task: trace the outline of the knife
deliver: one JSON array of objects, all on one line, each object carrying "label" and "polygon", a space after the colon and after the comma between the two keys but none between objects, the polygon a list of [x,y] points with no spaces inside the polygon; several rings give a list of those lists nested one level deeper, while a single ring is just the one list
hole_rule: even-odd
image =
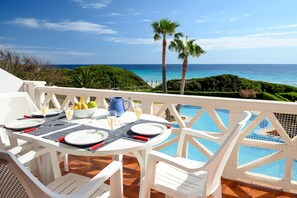
[{"label": "knife", "polygon": [[21,131],[23,132],[21,133],[27,133],[37,130],[37,128],[29,128]]},{"label": "knife", "polygon": [[113,141],[114,140],[110,140],[106,141],[103,141],[92,146],[88,148],[89,151],[93,151],[100,147],[109,143]]},{"label": "knife", "polygon": [[135,139],[143,141],[148,141],[151,139],[148,137],[137,135],[125,135],[124,137],[131,139]]},{"label": "knife", "polygon": [[60,143],[63,142],[64,142],[65,136],[61,136],[63,137],[58,138],[56,141]]}]

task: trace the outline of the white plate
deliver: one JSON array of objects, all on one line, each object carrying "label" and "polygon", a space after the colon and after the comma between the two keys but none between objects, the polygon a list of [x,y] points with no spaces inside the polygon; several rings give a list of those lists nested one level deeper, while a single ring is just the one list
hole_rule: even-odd
[{"label": "white plate", "polygon": [[167,129],[164,125],[156,123],[146,123],[142,124],[138,124],[131,127],[131,130],[135,133],[142,135],[155,135],[159,134],[163,132]]},{"label": "white plate", "polygon": [[[48,116],[52,116],[60,114],[62,111],[57,109],[49,109],[47,114],[45,115]],[[44,117],[43,116],[40,110],[34,112],[33,111],[32,116]]]},{"label": "white plate", "polygon": [[44,123],[46,121],[43,119],[30,119],[32,118],[29,119],[15,120],[6,124],[5,125],[6,128],[14,130],[21,130],[33,127],[36,127]]},{"label": "white plate", "polygon": [[85,130],[80,130],[69,134],[65,136],[65,141],[70,144],[77,145],[85,145],[94,144],[98,142],[100,142],[104,140],[108,137],[108,133],[107,132],[94,129],[89,129]]}]

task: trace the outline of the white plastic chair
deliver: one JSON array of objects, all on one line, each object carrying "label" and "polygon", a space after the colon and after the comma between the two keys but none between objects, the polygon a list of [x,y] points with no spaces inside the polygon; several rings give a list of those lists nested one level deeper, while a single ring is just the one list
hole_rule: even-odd
[{"label": "white plastic chair", "polygon": [[[31,113],[37,110],[39,110],[38,109],[33,102],[29,96],[26,92],[10,92],[8,93],[1,93],[0,96],[0,107],[1,111],[0,118],[0,125],[2,125],[18,118],[22,118],[25,115],[31,115]],[[18,144],[16,140],[10,139],[8,138],[5,132],[5,129],[1,128],[0,129],[0,148],[9,149],[14,147],[20,144],[20,141]]]},{"label": "white plastic chair", "polygon": [[113,175],[116,176],[118,186],[115,186],[114,193],[115,191],[115,197],[123,197],[122,178],[122,162],[114,161],[106,167],[92,179],[82,176],[70,173],[64,176],[59,177],[49,184],[45,186],[38,180],[20,163],[16,157],[9,152],[0,149],[0,197],[15,197],[46,198],[50,197],[61,198],[65,197],[69,198],[102,197],[108,197],[110,192],[110,187],[103,183]]},{"label": "white plastic chair", "polygon": [[[182,129],[177,150],[177,157],[172,157],[157,151],[150,151],[148,158],[147,169],[145,175],[145,179],[142,183],[141,190],[141,198],[150,197],[150,189],[154,189],[172,197],[187,197],[196,198],[198,197],[205,198],[210,195],[214,197],[222,197],[221,188],[221,177],[225,166],[243,128],[251,115],[249,112],[243,112],[237,124],[226,135],[219,137],[215,137],[193,129],[186,128]],[[196,137],[213,140],[221,145],[217,152],[205,163],[203,163],[181,157],[183,149],[187,149],[187,147],[184,143],[187,136]]]},{"label": "white plastic chair", "polygon": [[[39,110],[26,92],[9,92],[7,93],[0,93],[0,107],[1,111],[0,118],[0,125],[2,125],[18,118],[22,118],[25,115],[31,115],[33,112]],[[33,145],[20,140],[13,139],[8,137],[5,132],[6,129],[0,127],[0,148],[11,151],[15,155],[20,153],[20,152],[33,149]],[[64,155],[64,164],[65,170],[67,173],[69,169],[68,166],[68,154],[61,154],[61,159]]]}]

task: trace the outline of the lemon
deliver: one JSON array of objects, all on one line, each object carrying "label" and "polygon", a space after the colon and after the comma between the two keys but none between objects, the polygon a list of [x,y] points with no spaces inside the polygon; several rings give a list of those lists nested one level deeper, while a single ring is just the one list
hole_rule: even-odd
[{"label": "lemon", "polygon": [[88,108],[96,108],[97,107],[97,103],[95,101],[91,101],[87,104]]}]

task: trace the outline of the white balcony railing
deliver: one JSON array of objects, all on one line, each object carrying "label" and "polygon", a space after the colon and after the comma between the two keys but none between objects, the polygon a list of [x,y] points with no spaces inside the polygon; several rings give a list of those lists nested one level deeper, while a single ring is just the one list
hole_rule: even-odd
[{"label": "white balcony railing", "polygon": [[[219,131],[204,131],[216,135],[221,135],[227,132],[228,128],[232,127],[242,111],[247,110],[253,112],[253,117],[243,132],[239,140],[238,145],[233,152],[224,172],[223,177],[234,180],[243,179],[262,183],[275,186],[289,192],[297,188],[297,103],[280,102],[256,100],[234,99],[211,97],[172,95],[106,90],[75,88],[38,86],[31,87],[27,90],[34,90],[35,99],[37,106],[42,99],[51,102],[56,108],[63,109],[67,104],[77,102],[77,97],[82,96],[87,102],[91,98],[96,100],[101,108],[107,108],[108,104],[106,99],[115,96],[120,96],[132,102],[141,102],[144,113],[152,114],[160,116],[164,116],[164,111],[168,108],[175,119],[178,127],[173,129],[174,135],[167,141],[157,147],[158,150],[173,146],[177,141],[180,128],[187,127],[197,127],[197,123],[206,115],[216,127]],[[196,139],[189,139],[191,153],[184,153],[184,156],[192,157],[201,153],[207,157],[211,156],[214,151],[203,142]],[[188,119],[184,120],[175,109],[176,104],[198,107],[196,111]],[[228,117],[224,118],[220,115],[219,111],[227,112]],[[278,174],[262,174],[268,172]],[[193,147],[198,151],[193,153]],[[206,123],[201,124],[209,125],[210,122]]]}]

